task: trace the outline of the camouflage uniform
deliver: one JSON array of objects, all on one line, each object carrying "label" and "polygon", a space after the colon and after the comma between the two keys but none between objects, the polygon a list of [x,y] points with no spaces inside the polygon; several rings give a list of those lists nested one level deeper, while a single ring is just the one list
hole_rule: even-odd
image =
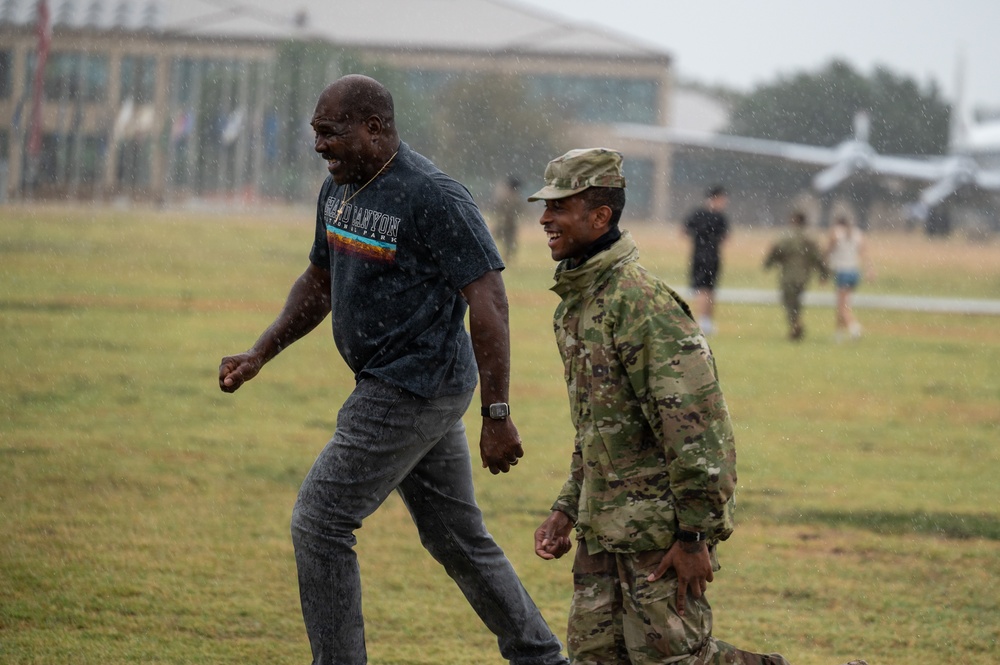
[{"label": "camouflage uniform", "polygon": [[600,665],[670,663],[692,665],[704,663],[787,664],[783,657],[747,653],[711,637],[712,615],[707,599],[688,597],[684,618],[676,613],[676,576],[672,570],[655,582],[645,580],[671,546],[678,528],[707,533],[713,569],[719,569],[714,546],[732,533],[736,478],[734,437],[729,415],[717,378],[713,356],[686,303],[677,294],[639,265],[637,248],[627,231],[614,245],[572,269],[565,260],[557,268],[553,290],[563,298],[555,313],[555,332],[563,361],[576,437],[570,475],[553,507],[575,521],[580,539],[574,566],[574,594],[568,637],[570,656],[575,663]]},{"label": "camouflage uniform", "polygon": [[797,339],[802,336],[801,311],[802,296],[813,272],[818,272],[825,280],[829,272],[818,245],[802,228],[795,227],[785,231],[770,249],[764,261],[764,268],[768,269],[775,265],[780,265],[779,285],[782,303],[785,310],[791,337]]}]

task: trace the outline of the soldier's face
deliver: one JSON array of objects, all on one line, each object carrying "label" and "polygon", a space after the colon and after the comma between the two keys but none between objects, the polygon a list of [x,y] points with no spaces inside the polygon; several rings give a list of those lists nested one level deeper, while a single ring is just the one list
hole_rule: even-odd
[{"label": "soldier's face", "polygon": [[581,257],[586,251],[607,229],[606,224],[601,224],[596,210],[588,210],[588,204],[582,193],[561,199],[545,201],[545,209],[540,220],[548,240],[548,246],[554,260],[575,259]]}]

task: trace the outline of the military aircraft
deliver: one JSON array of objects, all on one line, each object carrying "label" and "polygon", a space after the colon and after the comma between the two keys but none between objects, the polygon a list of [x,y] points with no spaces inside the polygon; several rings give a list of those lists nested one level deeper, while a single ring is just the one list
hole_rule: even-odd
[{"label": "military aircraft", "polygon": [[907,208],[907,213],[917,220],[926,221],[932,210],[964,188],[974,186],[986,192],[1000,192],[1000,121],[978,124],[971,123],[957,114],[952,126],[948,155],[929,157],[878,154],[868,142],[870,122],[867,112],[859,112],[854,119],[854,135],[835,146],[829,147],[728,135],[658,126],[623,123],[615,125],[616,134],[624,138],[658,142],[679,146],[705,148],[774,158],[819,167],[812,179],[812,186],[820,194],[828,194],[853,174],[862,173],[894,177],[926,184],[916,200]]}]

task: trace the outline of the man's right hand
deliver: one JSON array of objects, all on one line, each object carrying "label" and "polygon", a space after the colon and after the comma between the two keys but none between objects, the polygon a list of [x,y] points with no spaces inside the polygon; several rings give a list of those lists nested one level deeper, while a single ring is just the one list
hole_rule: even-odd
[{"label": "man's right hand", "polygon": [[263,365],[263,361],[255,354],[248,352],[223,358],[219,368],[219,385],[222,392],[233,393],[245,383],[257,375]]},{"label": "man's right hand", "polygon": [[565,513],[555,510],[550,515],[534,533],[535,554],[542,558],[548,560],[559,558],[571,550],[572,545],[570,537],[573,527],[573,523]]}]

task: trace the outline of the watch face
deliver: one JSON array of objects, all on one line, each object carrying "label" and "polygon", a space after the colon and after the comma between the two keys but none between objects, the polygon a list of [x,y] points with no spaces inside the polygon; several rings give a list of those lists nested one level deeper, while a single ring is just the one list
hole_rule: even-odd
[{"label": "watch face", "polygon": [[509,405],[504,403],[497,403],[489,405],[489,416],[493,419],[501,419],[506,418],[509,414]]}]

